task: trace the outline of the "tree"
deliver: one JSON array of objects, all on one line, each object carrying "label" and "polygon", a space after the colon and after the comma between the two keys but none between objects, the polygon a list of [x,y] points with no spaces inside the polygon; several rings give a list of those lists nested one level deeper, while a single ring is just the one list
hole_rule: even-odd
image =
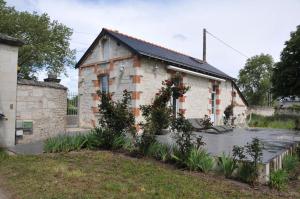
[{"label": "tree", "polygon": [[272,91],[276,97],[283,96],[296,95],[300,96],[300,24],[295,32],[291,32],[290,36],[290,40],[285,42],[285,47],[281,54],[280,61],[275,66],[272,79],[273,88]]},{"label": "tree", "polygon": [[26,44],[19,49],[19,55],[18,59],[19,71],[25,78],[35,78],[36,73],[42,70],[45,70],[49,73],[59,74],[65,72],[65,66],[70,66],[75,64],[75,50],[70,50],[70,41],[72,33],[71,29],[62,24],[57,21],[51,21],[49,16],[45,13],[40,15],[35,12],[31,13],[27,12],[21,12],[14,9],[15,8],[6,6],[6,2],[4,0],[0,0],[0,32],[20,39]]},{"label": "tree", "polygon": [[273,59],[270,55],[266,54],[260,54],[262,55],[257,55],[247,59],[246,63],[243,69],[240,69],[237,83],[241,91],[247,100],[250,105],[267,105],[267,96],[270,91],[271,87],[271,79],[273,64],[274,64]]}]

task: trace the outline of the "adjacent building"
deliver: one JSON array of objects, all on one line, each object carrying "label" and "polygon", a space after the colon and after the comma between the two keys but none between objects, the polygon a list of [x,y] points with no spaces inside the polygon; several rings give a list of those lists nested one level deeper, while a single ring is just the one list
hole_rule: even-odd
[{"label": "adjacent building", "polygon": [[126,89],[131,92],[132,98],[131,109],[135,116],[137,121],[142,120],[140,105],[150,104],[161,85],[162,81],[170,78],[174,73],[178,72],[182,74],[184,83],[192,87],[186,94],[175,102],[170,105],[179,112],[184,113],[187,118],[202,118],[206,115],[209,115],[216,125],[222,123],[222,116],[225,109],[230,104],[234,104],[234,116],[237,117],[237,122],[243,122],[245,118],[245,112],[247,109],[247,102],[239,90],[235,83],[235,79],[208,63],[201,60],[133,37],[111,30],[103,29],[79,61],[76,66],[79,70],[78,90],[79,92],[79,123],[80,127],[93,127],[97,124],[99,97],[97,94],[97,90],[110,92],[115,100],[121,99],[123,90]]}]

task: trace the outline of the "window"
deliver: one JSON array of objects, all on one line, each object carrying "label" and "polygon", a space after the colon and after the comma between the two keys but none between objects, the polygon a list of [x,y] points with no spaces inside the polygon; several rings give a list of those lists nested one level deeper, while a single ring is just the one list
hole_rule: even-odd
[{"label": "window", "polygon": [[109,43],[108,39],[103,39],[101,43],[102,45],[102,58],[104,61],[109,59]]},{"label": "window", "polygon": [[172,108],[173,116],[174,114],[176,118],[177,116],[177,115],[179,112],[179,99],[177,99],[172,96],[171,95],[170,104],[170,105]]},{"label": "window", "polygon": [[109,77],[108,75],[104,75],[99,77],[100,81],[100,91],[103,92],[108,93],[109,91]]}]

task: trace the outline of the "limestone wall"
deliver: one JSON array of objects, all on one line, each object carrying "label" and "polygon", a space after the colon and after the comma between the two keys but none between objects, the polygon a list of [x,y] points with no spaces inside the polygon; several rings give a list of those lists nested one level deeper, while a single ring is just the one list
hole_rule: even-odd
[{"label": "limestone wall", "polygon": [[0,110],[6,117],[6,119],[0,119],[0,146],[11,146],[15,144],[15,126],[16,104],[16,97],[17,75],[17,67],[18,51],[18,47],[8,45],[0,43]]},{"label": "limestone wall", "polygon": [[65,132],[66,124],[67,95],[67,91],[65,87],[57,88],[42,86],[47,83],[41,82],[41,85],[25,85],[18,82],[17,91],[17,112],[16,119],[22,121],[27,121],[25,120],[33,121],[33,133],[25,132],[22,137],[18,137],[17,143],[27,143],[32,142],[38,140],[42,140],[56,135]]},{"label": "limestone wall", "polygon": [[[109,91],[113,96],[113,100],[119,100],[122,98],[123,90],[126,89],[129,91],[134,92],[135,90],[135,82],[137,78],[135,75],[136,73],[136,67],[133,66],[138,64],[137,57],[134,57],[129,50],[123,46],[113,39],[108,37],[106,38],[109,45],[109,56],[107,60],[104,60],[102,51],[103,49],[102,44],[102,40],[100,40],[95,49],[87,58],[82,64],[79,69],[79,81],[78,85],[79,97],[79,123],[80,127],[88,128],[92,128],[98,124],[99,110],[98,106],[100,101],[97,92],[101,87],[99,79],[99,76],[104,75],[109,75]],[[132,102],[133,109],[135,105],[135,98]]]}]

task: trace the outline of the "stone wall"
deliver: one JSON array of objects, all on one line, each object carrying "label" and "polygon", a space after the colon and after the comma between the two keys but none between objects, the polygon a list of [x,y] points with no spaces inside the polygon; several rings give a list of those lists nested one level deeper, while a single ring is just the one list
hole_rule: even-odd
[{"label": "stone wall", "polygon": [[41,82],[26,80],[19,80],[17,88],[17,112],[16,119],[22,121],[33,121],[33,133],[28,133],[24,132],[24,135],[21,137],[17,137],[17,143],[27,143],[32,142],[38,140],[42,140],[56,135],[65,132],[66,124],[67,100],[67,89],[64,87],[58,84],[50,82]]},{"label": "stone wall", "polygon": [[[108,59],[104,60],[101,50],[102,48],[102,40],[100,40],[98,44],[95,48],[79,68],[79,82],[78,86],[79,96],[79,126],[86,128],[91,128],[96,126],[98,122],[98,114],[99,110],[98,106],[100,101],[97,92],[100,88],[100,82],[98,77],[102,75],[109,75],[109,92],[113,94],[113,100],[118,100],[122,98],[122,94],[124,89],[132,92],[136,90],[134,82],[135,78],[136,71],[135,67],[133,67],[136,63],[136,59],[129,50],[111,38],[106,38],[109,46],[109,54]],[[133,99],[132,104],[133,108],[135,103]],[[122,67],[125,70],[121,70]]]},{"label": "stone wall", "polygon": [[0,118],[0,146],[11,146],[15,144],[15,127],[16,105],[16,97],[17,75],[17,67],[18,51],[18,47],[13,46],[0,43],[0,112],[4,114],[6,118]]},{"label": "stone wall", "polygon": [[250,106],[248,112],[249,115],[251,113],[264,116],[270,116],[274,115],[275,111],[276,110],[272,107],[262,106]]}]

